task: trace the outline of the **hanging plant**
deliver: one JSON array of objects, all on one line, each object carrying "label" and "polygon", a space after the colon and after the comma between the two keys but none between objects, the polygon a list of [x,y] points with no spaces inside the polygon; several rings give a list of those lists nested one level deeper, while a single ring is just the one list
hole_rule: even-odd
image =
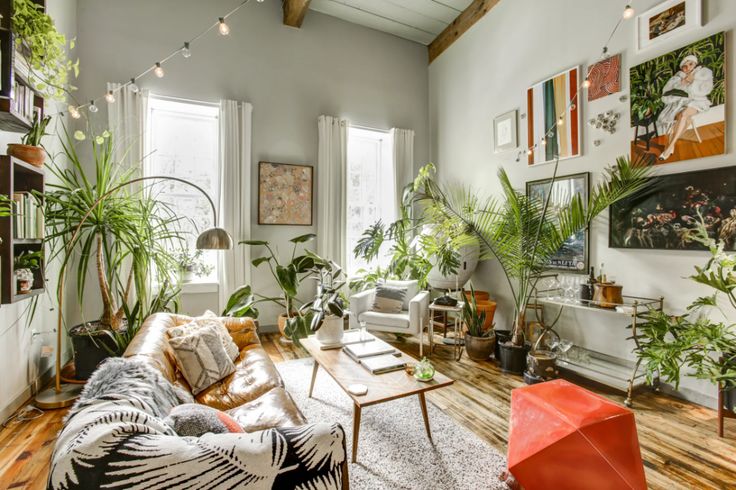
[{"label": "hanging plant", "polygon": [[[67,54],[67,40],[65,36],[57,31],[51,17],[45,13],[42,6],[35,3],[31,0],[13,0],[12,30],[16,37],[16,45],[26,56],[29,69],[31,84],[45,96],[59,100],[64,100],[66,92],[76,89],[69,82],[69,71],[73,72],[76,79],[79,73],[79,59],[72,63]],[[74,48],[74,39],[68,42],[70,50]]]}]

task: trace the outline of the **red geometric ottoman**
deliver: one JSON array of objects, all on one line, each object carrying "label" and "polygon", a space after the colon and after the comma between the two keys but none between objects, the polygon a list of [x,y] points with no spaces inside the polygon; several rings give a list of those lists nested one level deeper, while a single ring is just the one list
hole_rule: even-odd
[{"label": "red geometric ottoman", "polygon": [[633,412],[610,401],[564,380],[560,379],[514,389],[512,393],[508,451],[508,470],[526,490],[546,489],[647,489]]}]

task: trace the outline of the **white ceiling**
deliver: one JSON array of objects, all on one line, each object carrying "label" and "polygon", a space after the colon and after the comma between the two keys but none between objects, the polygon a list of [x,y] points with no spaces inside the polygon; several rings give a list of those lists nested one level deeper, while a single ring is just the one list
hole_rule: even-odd
[{"label": "white ceiling", "polygon": [[354,23],[385,32],[426,45],[430,43],[440,33],[470,4],[473,0],[311,0],[310,9]]}]

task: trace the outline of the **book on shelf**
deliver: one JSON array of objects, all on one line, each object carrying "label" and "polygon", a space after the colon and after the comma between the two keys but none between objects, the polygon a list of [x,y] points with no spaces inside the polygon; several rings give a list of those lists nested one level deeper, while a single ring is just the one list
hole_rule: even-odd
[{"label": "book on shelf", "polygon": [[373,374],[380,374],[400,370],[406,368],[406,362],[401,357],[397,357],[392,354],[384,354],[382,355],[372,356],[360,360],[360,364]]},{"label": "book on shelf", "polygon": [[387,354],[392,354],[396,352],[396,349],[384,341],[374,337],[374,341],[346,345],[343,349],[346,354],[355,360],[359,361],[365,358]]},{"label": "book on shelf", "polygon": [[15,239],[42,239],[44,227],[43,211],[38,200],[30,191],[15,192],[12,197],[13,203],[13,231]]}]

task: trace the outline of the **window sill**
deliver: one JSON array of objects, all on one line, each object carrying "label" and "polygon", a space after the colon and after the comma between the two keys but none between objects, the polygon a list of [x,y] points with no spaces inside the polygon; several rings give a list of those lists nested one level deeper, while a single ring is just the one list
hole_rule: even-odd
[{"label": "window sill", "polygon": [[219,285],[217,282],[207,281],[193,281],[191,282],[183,283],[181,286],[181,290],[182,294],[196,294],[217,293],[219,290]]}]

